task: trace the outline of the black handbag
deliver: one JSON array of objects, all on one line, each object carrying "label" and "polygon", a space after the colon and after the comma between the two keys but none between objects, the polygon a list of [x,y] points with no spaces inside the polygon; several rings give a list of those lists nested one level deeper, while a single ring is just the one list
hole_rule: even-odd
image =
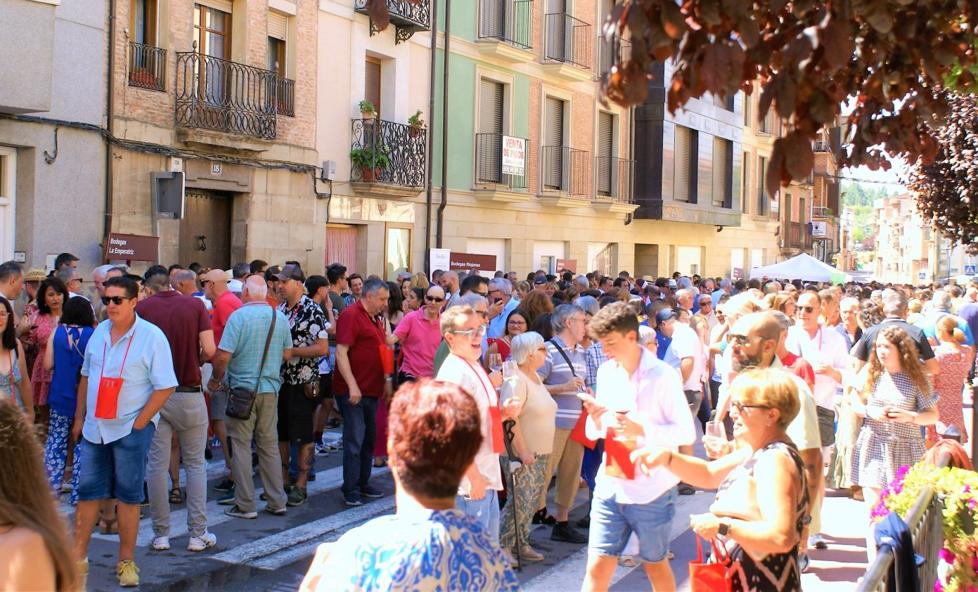
[{"label": "black handbag", "polygon": [[260,383],[261,375],[263,371],[272,337],[276,323],[277,314],[275,308],[272,308],[272,318],[266,339],[259,369],[258,377],[253,391],[243,387],[234,387],[230,388],[226,407],[226,415],[235,419],[246,420],[250,418],[254,405],[255,400]]}]

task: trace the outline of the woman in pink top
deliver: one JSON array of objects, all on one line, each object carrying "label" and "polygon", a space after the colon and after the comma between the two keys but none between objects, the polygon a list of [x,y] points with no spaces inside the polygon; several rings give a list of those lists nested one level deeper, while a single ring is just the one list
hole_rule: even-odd
[{"label": "woman in pink top", "polygon": [[424,306],[416,311],[407,313],[392,335],[388,336],[388,344],[400,343],[403,359],[398,375],[398,384],[424,377],[433,377],[433,363],[435,354],[441,342],[440,323],[440,311],[445,299],[444,291],[440,287],[433,285],[426,290]]},{"label": "woman in pink top", "polygon": [[946,433],[947,429],[953,426],[960,434],[962,444],[967,443],[968,439],[963,416],[963,386],[973,358],[973,348],[963,345],[966,336],[957,326],[956,320],[950,316],[945,316],[937,322],[936,333],[939,343],[934,352],[941,371],[932,377],[935,390],[938,395],[938,404],[939,419],[937,425],[927,426],[927,442],[934,442]]}]

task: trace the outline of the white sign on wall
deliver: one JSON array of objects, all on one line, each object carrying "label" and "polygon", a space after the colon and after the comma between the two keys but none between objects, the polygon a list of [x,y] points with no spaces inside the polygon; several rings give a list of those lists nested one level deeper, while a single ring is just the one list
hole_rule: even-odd
[{"label": "white sign on wall", "polygon": [[823,238],[827,236],[827,222],[823,221],[812,221],[812,236],[816,238]]},{"label": "white sign on wall", "polygon": [[507,175],[518,176],[525,176],[525,170],[526,140],[521,138],[502,136],[502,173]]},{"label": "white sign on wall", "polygon": [[447,271],[450,267],[450,249],[431,248],[429,257],[430,267],[431,270],[440,270]]}]

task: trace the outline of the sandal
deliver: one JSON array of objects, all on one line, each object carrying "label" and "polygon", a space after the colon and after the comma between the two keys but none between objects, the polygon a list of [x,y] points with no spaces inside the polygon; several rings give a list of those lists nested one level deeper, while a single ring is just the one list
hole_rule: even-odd
[{"label": "sandal", "polygon": [[183,497],[181,491],[179,487],[175,487],[169,491],[169,504],[181,504],[183,501]]},{"label": "sandal", "polygon": [[107,535],[118,534],[118,517],[110,518],[105,518],[104,516],[100,519],[99,526],[100,534]]}]

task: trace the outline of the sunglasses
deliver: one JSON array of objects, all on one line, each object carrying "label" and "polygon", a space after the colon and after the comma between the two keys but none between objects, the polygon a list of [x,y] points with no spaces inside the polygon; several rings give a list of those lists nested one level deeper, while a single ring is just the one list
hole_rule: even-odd
[{"label": "sunglasses", "polygon": [[799,305],[796,307],[798,312],[803,311],[807,313],[813,313],[815,309],[814,308],[813,306],[803,306]]},{"label": "sunglasses", "polygon": [[739,414],[743,413],[745,409],[770,409],[773,408],[769,406],[759,405],[745,404],[739,401],[732,401],[731,404],[738,412]]},{"label": "sunglasses", "polygon": [[487,329],[486,325],[481,325],[477,328],[473,329],[459,330],[454,330],[450,332],[457,335],[476,336],[481,337],[486,333]]},{"label": "sunglasses", "polygon": [[753,337],[760,337],[758,336],[753,336],[734,334],[728,334],[727,339],[728,343],[744,346],[748,345],[751,341]]},{"label": "sunglasses", "polygon": [[433,302],[440,303],[444,301],[444,298],[435,297],[425,295],[425,300],[429,302]]},{"label": "sunglasses", "polygon": [[108,305],[110,302],[116,305],[120,305],[124,302],[132,299],[127,297],[115,296],[110,297],[106,296],[102,296],[101,299],[103,305]]}]

